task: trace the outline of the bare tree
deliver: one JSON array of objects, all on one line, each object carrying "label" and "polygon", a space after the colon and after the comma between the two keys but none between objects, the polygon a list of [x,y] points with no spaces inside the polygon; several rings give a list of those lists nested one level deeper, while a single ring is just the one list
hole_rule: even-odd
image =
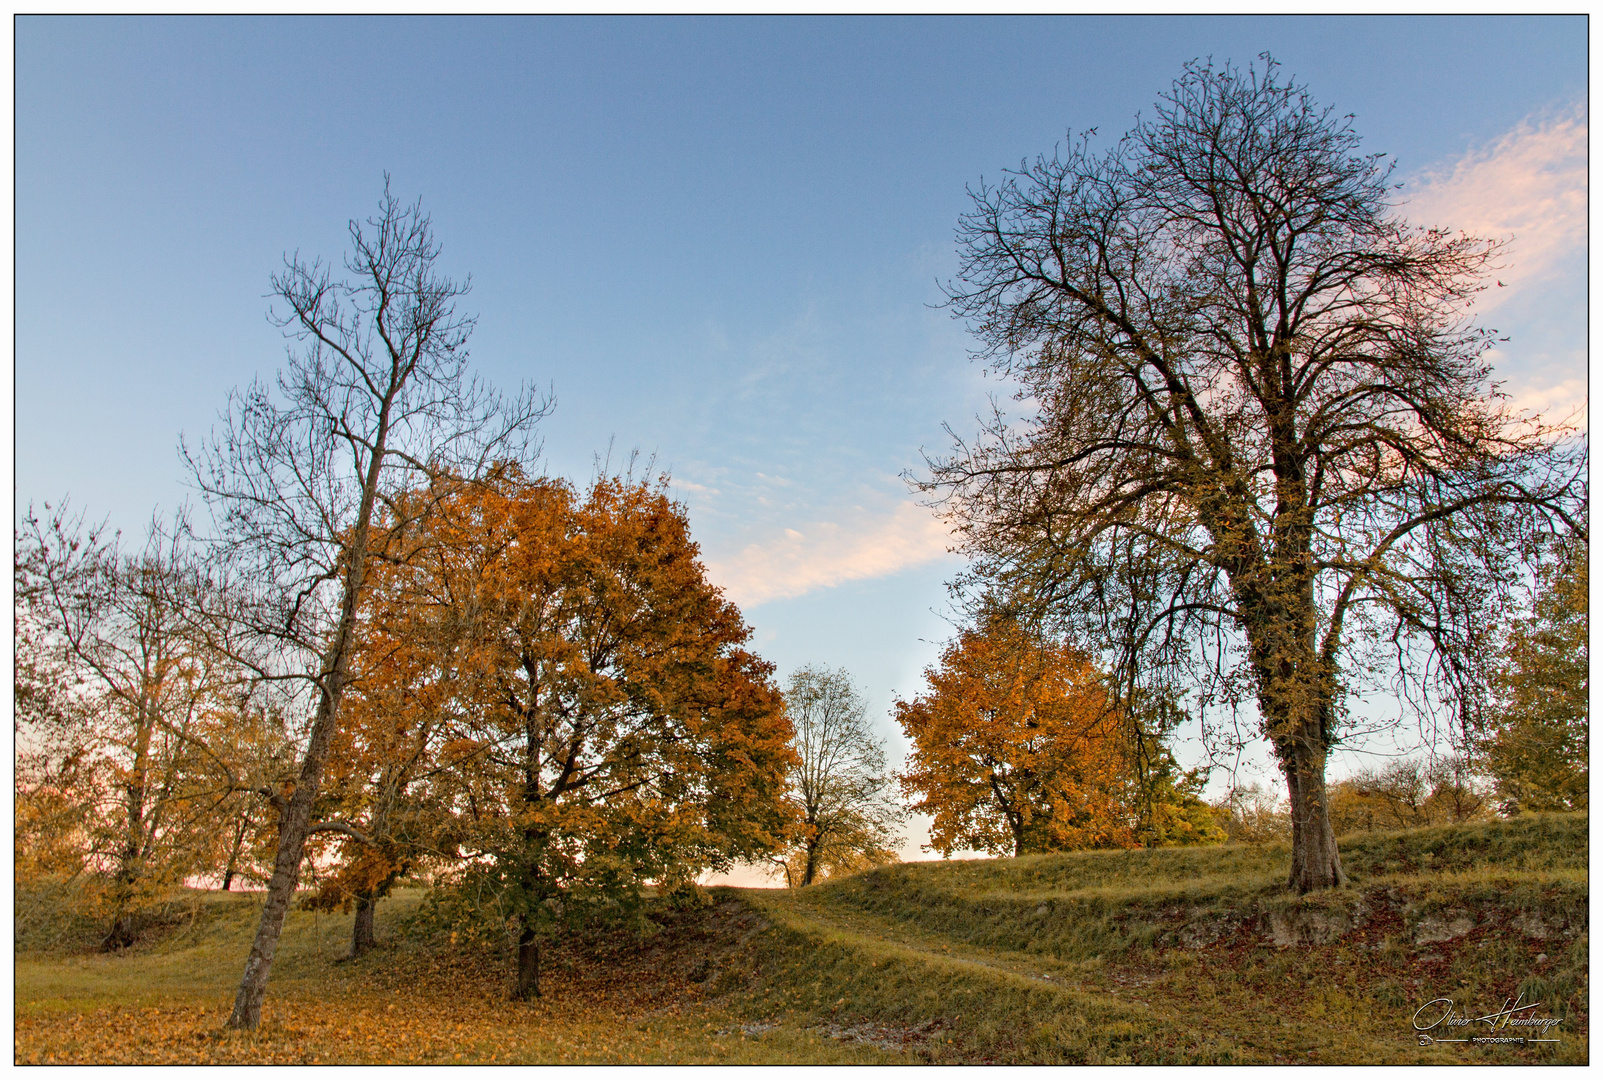
[{"label": "bare tree", "polygon": [[[337,279],[328,264],[292,257],[272,280],[273,318],[292,341],[286,366],[272,386],[259,381],[232,394],[218,426],[200,448],[182,450],[218,524],[217,553],[237,595],[248,596],[222,613],[236,638],[272,643],[260,655],[304,657],[299,667],[261,661],[263,677],[304,679],[316,702],[289,797],[274,793],[280,828],[273,872],[229,1027],[256,1028],[273,958],[299,872],[307,838],[320,827],[349,832],[348,824],[313,822],[312,813],[348,683],[356,615],[372,558],[383,558],[394,537],[415,523],[417,511],[397,497],[445,469],[470,477],[531,452],[528,432],[549,404],[528,390],[507,402],[466,374],[466,344],[475,321],[456,310],[467,286],[441,274],[430,220],[416,203],[405,207],[390,194],[388,177],[376,217],[349,225],[351,249],[344,262],[349,278]],[[378,528],[374,512],[388,509]]]},{"label": "bare tree", "polygon": [[1085,139],[977,191],[960,229],[963,265],[949,302],[975,329],[994,368],[1015,379],[1030,417],[1011,422],[997,408],[979,440],[934,463],[926,484],[961,526],[979,584],[1109,655],[1126,693],[1143,681],[1193,689],[1198,708],[1252,701],[1286,779],[1294,828],[1290,885],[1303,892],[1345,880],[1325,804],[1325,758],[1345,726],[1344,696],[1360,684],[1384,686],[1422,709],[1471,709],[1479,696],[1484,637],[1520,568],[1520,544],[1585,503],[1582,451],[1553,428],[1515,417],[1494,391],[1485,354],[1494,338],[1467,318],[1497,247],[1483,240],[1412,228],[1395,213],[1380,155],[1363,155],[1349,121],[1318,107],[1266,57],[1263,72],[1193,62],[1146,119],[1106,153],[1093,153]]},{"label": "bare tree", "polygon": [[799,758],[791,777],[794,798],[802,815],[802,833],[788,856],[777,860],[786,875],[787,885],[811,885],[820,873],[839,873],[896,860],[894,830],[906,813],[895,799],[881,739],[875,739],[867,724],[865,703],[845,670],[805,667],[794,673],[785,694],[786,708],[795,731],[795,748]]}]

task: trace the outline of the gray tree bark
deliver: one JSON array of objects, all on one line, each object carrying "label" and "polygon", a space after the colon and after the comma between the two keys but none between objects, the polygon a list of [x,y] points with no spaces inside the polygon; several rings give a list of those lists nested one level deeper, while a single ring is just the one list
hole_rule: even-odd
[{"label": "gray tree bark", "polygon": [[377,898],[370,894],[358,896],[353,927],[350,959],[356,959],[376,947],[374,920]]}]

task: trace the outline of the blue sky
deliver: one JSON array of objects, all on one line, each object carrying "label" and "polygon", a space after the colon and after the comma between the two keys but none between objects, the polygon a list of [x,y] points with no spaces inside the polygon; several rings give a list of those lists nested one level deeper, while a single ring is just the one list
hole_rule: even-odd
[{"label": "blue sky", "polygon": [[548,470],[584,481],[597,453],[639,450],[671,471],[713,575],[747,611],[759,649],[786,673],[804,662],[848,667],[897,755],[902,745],[886,714],[893,692],[912,695],[946,635],[943,582],[958,569],[939,524],[911,498],[900,475],[947,445],[942,422],[968,434],[989,393],[1005,391],[968,359],[965,330],[940,309],[939,282],[955,270],[953,230],[971,185],[1090,127],[1116,138],[1194,56],[1248,62],[1267,50],[1322,102],[1354,114],[1367,148],[1394,155],[1416,218],[1515,238],[1505,289],[1488,298],[1487,320],[1511,336],[1497,357],[1517,399],[1535,406],[1585,406],[1586,22],[1584,18],[1132,18],[972,19],[19,19],[16,24],[16,492],[19,505],[63,497],[130,530],[186,496],[175,439],[205,432],[229,388],[278,367],[284,344],[265,319],[267,280],[287,252],[339,257],[347,218],[369,213],[387,170],[399,195],[424,199],[452,273],[473,275],[474,362],[495,383],[553,386],[559,405],[543,429]]}]

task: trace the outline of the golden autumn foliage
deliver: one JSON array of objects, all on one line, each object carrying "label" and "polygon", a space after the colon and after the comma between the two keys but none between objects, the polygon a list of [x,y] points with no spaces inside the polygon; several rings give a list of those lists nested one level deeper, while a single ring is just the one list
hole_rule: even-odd
[{"label": "golden autumn foliage", "polygon": [[738,612],[706,579],[683,510],[668,498],[664,485],[604,476],[582,495],[564,481],[528,478],[510,466],[497,479],[469,485],[443,481],[411,497],[432,501],[424,530],[408,539],[406,557],[376,571],[362,639],[344,773],[333,786],[356,808],[373,852],[350,860],[340,889],[377,889],[405,856],[394,839],[404,818],[413,851],[443,856],[499,914],[521,926],[519,995],[538,993],[539,943],[588,905],[625,903],[645,881],[672,886],[743,857],[760,859],[788,834],[794,814],[783,798],[791,732],[769,665],[741,647],[750,635]]},{"label": "golden autumn foliage", "polygon": [[[445,793],[451,786],[429,782],[460,759],[447,728],[454,684],[452,658],[462,636],[451,620],[431,619],[426,577],[402,560],[375,563],[357,635],[352,677],[316,810],[325,827],[312,841],[313,869],[336,848],[340,857],[331,870],[316,874],[317,893],[302,900],[303,907],[357,912],[350,953],[355,957],[373,946],[373,909],[403,875],[431,857],[449,858],[461,832]],[[396,537],[391,546],[404,555],[404,538]]]},{"label": "golden autumn foliage", "polygon": [[1098,673],[1085,657],[1057,643],[1040,640],[1012,621],[996,620],[982,630],[968,630],[944,650],[938,667],[925,669],[930,691],[910,702],[897,700],[894,714],[914,745],[900,780],[914,810],[933,815],[930,847],[945,854],[964,848],[1017,855],[1030,851],[1137,846],[1133,756],[1111,710]]},{"label": "golden autumn foliage", "polygon": [[1203,779],[1197,772],[1182,773],[1161,741],[1167,729],[1149,718],[1133,723],[1113,705],[1101,674],[1087,657],[1066,645],[1038,636],[1008,618],[993,618],[980,628],[967,630],[944,650],[938,666],[926,670],[930,693],[895,705],[896,718],[914,745],[899,781],[914,810],[933,815],[930,847],[944,854],[965,848],[1000,854],[1079,849],[1217,843],[1225,838],[1199,794]]}]

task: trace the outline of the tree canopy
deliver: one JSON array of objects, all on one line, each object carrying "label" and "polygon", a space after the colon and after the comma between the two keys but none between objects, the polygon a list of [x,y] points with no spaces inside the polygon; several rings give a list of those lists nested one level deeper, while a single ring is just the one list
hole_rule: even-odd
[{"label": "tree canopy", "polygon": [[899,781],[914,810],[933,815],[930,846],[945,856],[964,848],[1002,854],[1221,840],[1207,807],[1196,796],[1197,778],[1181,776],[1151,725],[1123,722],[1103,676],[1084,653],[1031,631],[1005,615],[967,630],[944,649],[938,666],[926,669],[927,694],[894,704],[895,716],[913,745]]},{"label": "tree canopy", "polygon": [[1498,699],[1488,713],[1487,724],[1478,741],[1479,763],[1495,778],[1498,794],[1507,810],[1585,810],[1588,805],[1589,770],[1588,751],[1588,584],[1587,545],[1571,537],[1539,574],[1532,612],[1512,629],[1507,649],[1494,667],[1494,687]]},{"label": "tree canopy", "polygon": [[[556,927],[591,904],[629,902],[648,881],[670,888],[739,859],[765,858],[787,832],[792,814],[783,799],[791,730],[769,666],[742,647],[750,633],[736,609],[706,579],[683,512],[661,484],[603,476],[582,496],[563,481],[529,478],[511,465],[494,477],[466,485],[441,478],[425,493],[433,508],[414,531],[406,559],[380,571],[363,646],[372,668],[358,693],[415,703],[377,712],[416,746],[427,724],[434,760],[428,785],[436,811],[452,815],[453,851],[519,930],[519,996],[539,994],[539,945]],[[390,751],[375,758],[374,777],[396,759]]]}]

